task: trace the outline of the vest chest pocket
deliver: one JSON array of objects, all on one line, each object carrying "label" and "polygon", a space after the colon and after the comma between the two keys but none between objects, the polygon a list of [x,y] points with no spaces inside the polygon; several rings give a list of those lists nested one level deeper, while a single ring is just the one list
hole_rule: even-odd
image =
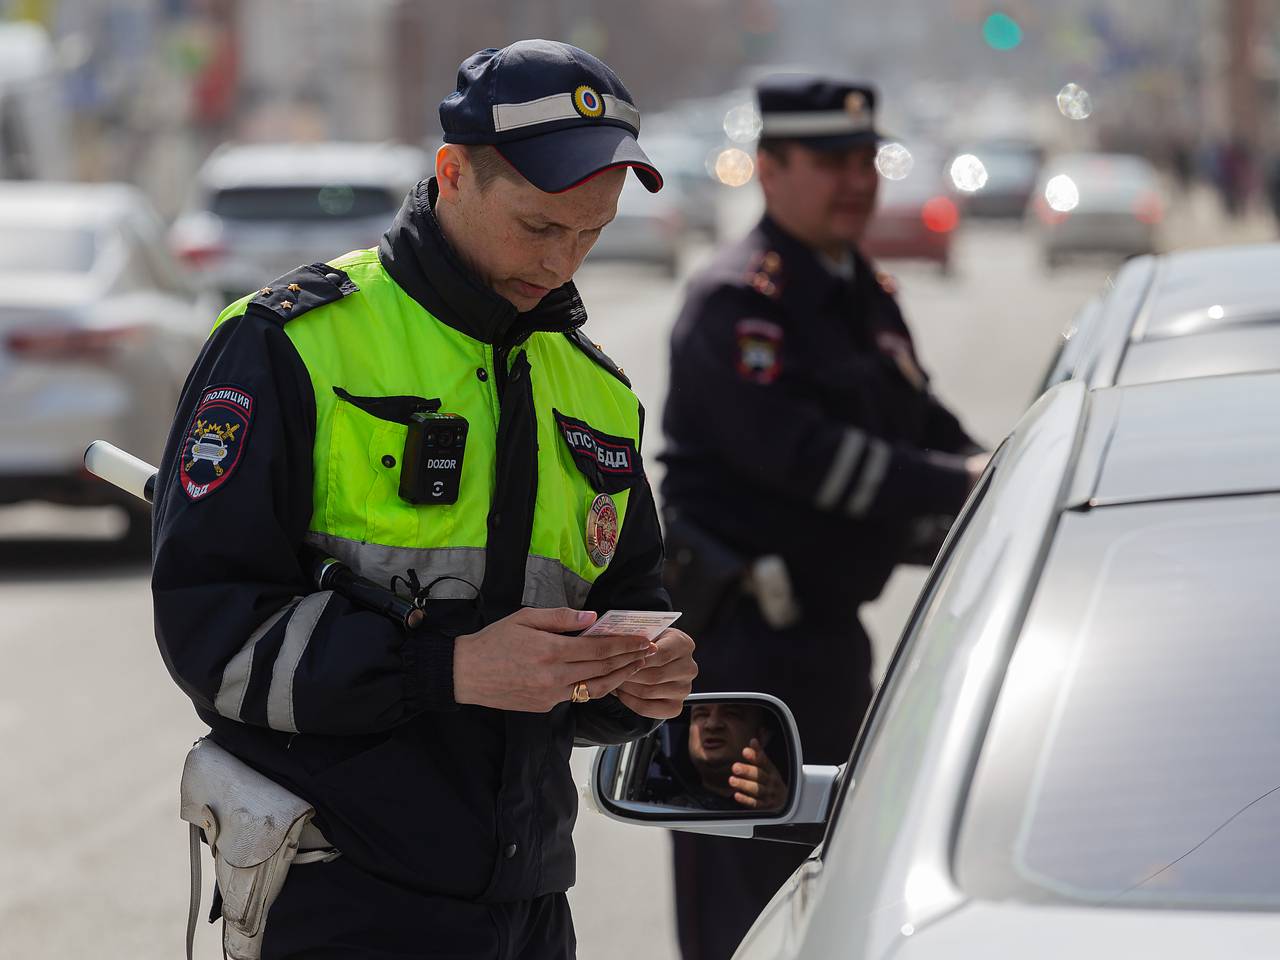
[{"label": "vest chest pocket", "polygon": [[354,540],[394,545],[413,545],[417,537],[420,523],[417,508],[399,498],[400,474],[410,417],[418,411],[436,412],[441,401],[412,396],[371,397],[353,395],[337,385],[333,388],[338,402],[334,406],[330,449],[327,461],[327,500],[324,514],[329,533]]}]

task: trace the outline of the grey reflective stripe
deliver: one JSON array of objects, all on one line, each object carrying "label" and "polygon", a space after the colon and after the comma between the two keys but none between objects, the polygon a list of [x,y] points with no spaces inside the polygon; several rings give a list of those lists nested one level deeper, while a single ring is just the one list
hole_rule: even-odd
[{"label": "grey reflective stripe", "polygon": [[242,708],[252,665],[253,651],[259,639],[265,635],[300,602],[301,598],[295,597],[284,606],[266,619],[253,633],[224,669],[221,685],[214,702],[215,710],[221,715],[237,721],[242,720]]},{"label": "grey reflective stripe", "polygon": [[[574,105],[574,93],[568,92],[519,103],[493,104],[492,111],[495,133],[554,121],[583,118]],[[633,105],[610,94],[602,94],[601,98],[604,108],[601,117],[620,120],[630,126],[638,134],[640,123],[640,113]]]},{"label": "grey reflective stripe", "polygon": [[270,728],[294,733],[298,732],[294,715],[293,683],[299,663],[314,631],[316,625],[333,594],[331,590],[310,594],[300,602],[289,618],[282,644],[274,663],[267,701],[267,721]]},{"label": "grey reflective stripe", "polygon": [[483,581],[485,572],[485,549],[480,547],[409,548],[359,542],[331,535],[312,532],[307,534],[307,542],[351,567],[354,572],[382,586],[390,586],[393,576],[404,577],[409,569],[415,570],[423,587],[442,575],[460,579],[442,580],[431,589],[430,597],[440,599],[471,599],[475,597]]},{"label": "grey reflective stripe", "polygon": [[768,112],[761,115],[763,137],[797,136],[797,137],[859,132],[872,129],[872,117],[868,111],[854,115],[842,110],[826,111]]},{"label": "grey reflective stripe", "polygon": [[558,560],[530,554],[526,563],[525,586],[522,602],[525,606],[542,608],[565,606],[581,610],[593,584],[567,568]]},{"label": "grey reflective stripe", "polygon": [[822,509],[830,509],[836,505],[841,494],[845,489],[851,477],[859,456],[866,445],[866,436],[861,430],[850,428],[844,433],[827,475],[817,495],[817,505]]},{"label": "grey reflective stripe", "polygon": [[855,517],[862,517],[870,506],[879,490],[887,472],[892,456],[892,450],[886,442],[874,438],[861,472],[861,478],[849,501],[848,513]]},{"label": "grey reflective stripe", "polygon": [[[473,599],[483,581],[485,570],[485,552],[483,548],[467,547],[433,548],[409,548],[363,543],[313,531],[306,536],[308,543],[347,564],[358,574],[382,585],[389,585],[393,576],[404,577],[409,569],[414,568],[423,587],[442,575],[461,579],[440,580],[431,590],[431,598]],[[531,555],[527,558],[523,603],[529,606],[543,607],[566,606],[581,608],[593,584],[552,558]]]}]

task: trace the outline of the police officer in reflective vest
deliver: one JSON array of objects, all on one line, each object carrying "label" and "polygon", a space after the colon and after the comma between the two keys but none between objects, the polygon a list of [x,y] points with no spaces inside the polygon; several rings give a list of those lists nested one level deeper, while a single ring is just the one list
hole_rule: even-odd
[{"label": "police officer in reflective vest", "polygon": [[[871,695],[869,639],[858,622],[858,606],[877,597],[895,565],[918,556],[927,563],[986,460],[979,448],[932,392],[895,299],[893,285],[856,248],[873,210],[877,190],[875,94],[871,88],[819,76],[785,75],[765,80],[757,90],[762,123],[757,165],[767,213],[747,238],[723,250],[693,279],[671,340],[670,392],[665,412],[668,581],[675,602],[700,640],[698,690],[759,690],[783,697],[797,718],[806,762],[838,765],[846,760]],[[809,851],[795,845],[675,834],[675,857],[680,939],[685,960],[727,959],[767,901]]]},{"label": "police officer in reflective vest", "polygon": [[[572,745],[627,742],[679,712],[695,671],[690,637],[672,628],[656,638],[575,636],[607,609],[670,609],[660,574],[663,552],[653,499],[641,462],[643,412],[624,375],[584,334],[587,313],[570,278],[614,213],[624,179],[633,174],[655,193],[663,180],[637,143],[640,115],[620,79],[600,60],[565,43],[531,40],[471,55],[439,111],[445,135],[433,176],[414,187],[378,246],[296,269],[226,308],[187,381],[160,475],[154,523],[154,608],[158,639],[166,664],[220,745],[317,808],[315,825],[340,856],[293,865],[266,921],[263,956],[568,958],[576,948],[565,892],[573,884],[576,793],[567,763]],[[315,586],[298,554],[308,546],[340,560],[365,577],[420,600],[426,623],[411,630]]]}]

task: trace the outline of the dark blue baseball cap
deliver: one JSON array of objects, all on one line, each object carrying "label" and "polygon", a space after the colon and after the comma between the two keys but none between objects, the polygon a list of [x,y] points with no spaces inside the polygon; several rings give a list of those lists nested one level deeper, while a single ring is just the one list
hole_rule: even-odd
[{"label": "dark blue baseball cap", "polygon": [[530,183],[548,193],[564,192],[609,169],[629,166],[648,190],[656,193],[662,186],[662,176],[638,145],[640,114],[624,84],[608,66],[584,50],[556,41],[535,39],[516,42],[502,49],[490,48],[475,53],[460,64],[456,90],[439,105],[445,143],[492,145]]}]

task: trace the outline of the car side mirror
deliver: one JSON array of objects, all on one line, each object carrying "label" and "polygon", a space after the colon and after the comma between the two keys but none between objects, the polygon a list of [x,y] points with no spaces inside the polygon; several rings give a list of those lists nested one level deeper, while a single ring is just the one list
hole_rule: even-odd
[{"label": "car side mirror", "polygon": [[815,844],[820,837],[840,767],[803,766],[800,739],[792,713],[780,699],[756,693],[691,694],[680,716],[669,720],[649,735],[629,743],[600,748],[592,775],[592,798],[598,810],[617,821],[658,825],[695,832],[747,837],[757,836]]}]

